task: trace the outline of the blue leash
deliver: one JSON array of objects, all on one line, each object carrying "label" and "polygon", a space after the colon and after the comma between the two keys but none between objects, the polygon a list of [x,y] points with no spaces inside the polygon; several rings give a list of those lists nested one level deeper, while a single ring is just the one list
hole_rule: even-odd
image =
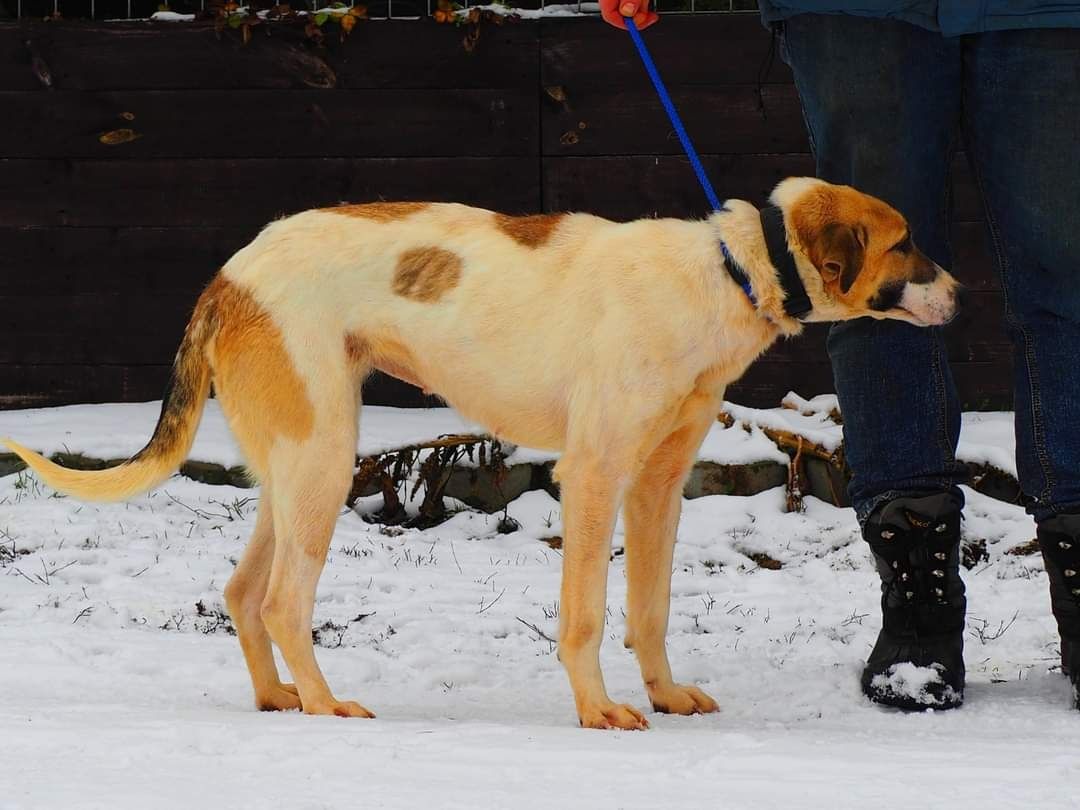
[{"label": "blue leash", "polygon": [[[724,208],[717,196],[707,176],[696,151],[645,44],[640,32],[631,17],[624,18],[628,30],[662,103],[686,153],[709,202],[715,212]],[[750,281],[742,271],[734,272],[739,266],[730,253],[725,241],[720,240],[720,247],[729,271],[740,285],[751,302],[756,306],[756,300]]]},{"label": "blue leash", "polygon": [[696,151],[684,126],[637,27],[631,16],[624,18],[628,30],[662,103],[686,153],[709,202],[714,210],[721,210],[722,206],[707,176]]}]

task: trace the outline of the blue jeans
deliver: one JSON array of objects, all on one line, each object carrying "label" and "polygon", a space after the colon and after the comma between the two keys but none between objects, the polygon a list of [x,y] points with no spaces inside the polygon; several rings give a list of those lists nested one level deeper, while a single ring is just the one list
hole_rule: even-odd
[{"label": "blue jeans", "polygon": [[[846,16],[804,14],[783,23],[782,54],[795,74],[820,178],[853,186],[887,200],[908,218],[916,243],[939,264],[950,267],[948,173],[957,144],[964,143],[983,199],[1004,294],[1007,329],[1014,347],[1014,405],[1019,479],[1029,510],[1039,521],[1057,513],[1080,511],[1080,29],[999,31],[951,38],[899,21]],[[960,427],[959,405],[940,330],[918,328],[897,322],[862,319],[833,326],[827,342],[844,421],[846,455],[853,473],[851,496],[861,522],[890,498],[953,490],[966,476],[954,455]]]}]

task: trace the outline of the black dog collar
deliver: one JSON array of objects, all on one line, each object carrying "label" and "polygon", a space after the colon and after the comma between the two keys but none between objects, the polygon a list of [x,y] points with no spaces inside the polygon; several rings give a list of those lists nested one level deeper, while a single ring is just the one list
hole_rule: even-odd
[{"label": "black dog collar", "polygon": [[812,305],[799,275],[794,258],[789,249],[783,211],[778,207],[771,206],[760,209],[760,218],[770,260],[778,272],[785,297],[783,306],[786,314],[798,319],[812,311]]},{"label": "black dog collar", "polygon": [[[771,263],[777,270],[781,286],[784,292],[784,311],[788,316],[798,319],[812,311],[812,305],[797,270],[794,257],[788,247],[786,228],[782,210],[774,205],[760,210],[760,220]],[[729,252],[726,244],[721,241],[721,248],[729,275],[744,291],[753,305],[757,304],[748,275]]]}]

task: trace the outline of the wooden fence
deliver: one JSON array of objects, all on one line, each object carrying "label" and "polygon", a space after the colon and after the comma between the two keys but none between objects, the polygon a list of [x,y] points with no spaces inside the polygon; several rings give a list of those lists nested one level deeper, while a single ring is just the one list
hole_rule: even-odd
[{"label": "wooden fence", "polygon": [[[616,218],[705,215],[706,204],[627,38],[592,18],[485,25],[472,52],[462,46],[463,30],[425,20],[360,24],[343,44],[332,36],[318,49],[294,29],[259,30],[246,47],[235,32],[216,33],[210,23],[0,23],[0,198],[0,407],[158,398],[193,301],[210,276],[269,219],[310,207],[382,199],[454,200],[514,213],[579,209]],[[790,74],[777,58],[768,69],[769,37],[754,14],[667,17],[648,36],[720,195],[761,202],[779,178],[814,171]],[[958,273],[974,290],[969,307],[947,334],[965,408],[1008,407],[1009,357],[1001,325],[1001,296],[989,262],[977,195],[961,157],[954,172],[955,250]],[[800,339],[778,345],[728,392],[730,400],[773,406],[789,388],[810,395],[832,389],[821,326]],[[368,383],[367,402],[420,404],[419,391],[384,377]]]}]

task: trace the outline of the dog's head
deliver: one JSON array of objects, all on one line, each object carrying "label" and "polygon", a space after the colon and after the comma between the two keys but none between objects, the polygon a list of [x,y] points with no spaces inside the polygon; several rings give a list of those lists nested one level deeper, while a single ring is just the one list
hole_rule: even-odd
[{"label": "dog's head", "polygon": [[775,189],[770,200],[783,210],[789,243],[814,310],[806,320],[846,320],[861,317],[898,319],[921,326],[948,324],[957,313],[962,287],[956,279],[924,254],[914,245],[906,219],[887,203],[847,186],[833,185],[817,179],[796,177],[783,180]]}]

